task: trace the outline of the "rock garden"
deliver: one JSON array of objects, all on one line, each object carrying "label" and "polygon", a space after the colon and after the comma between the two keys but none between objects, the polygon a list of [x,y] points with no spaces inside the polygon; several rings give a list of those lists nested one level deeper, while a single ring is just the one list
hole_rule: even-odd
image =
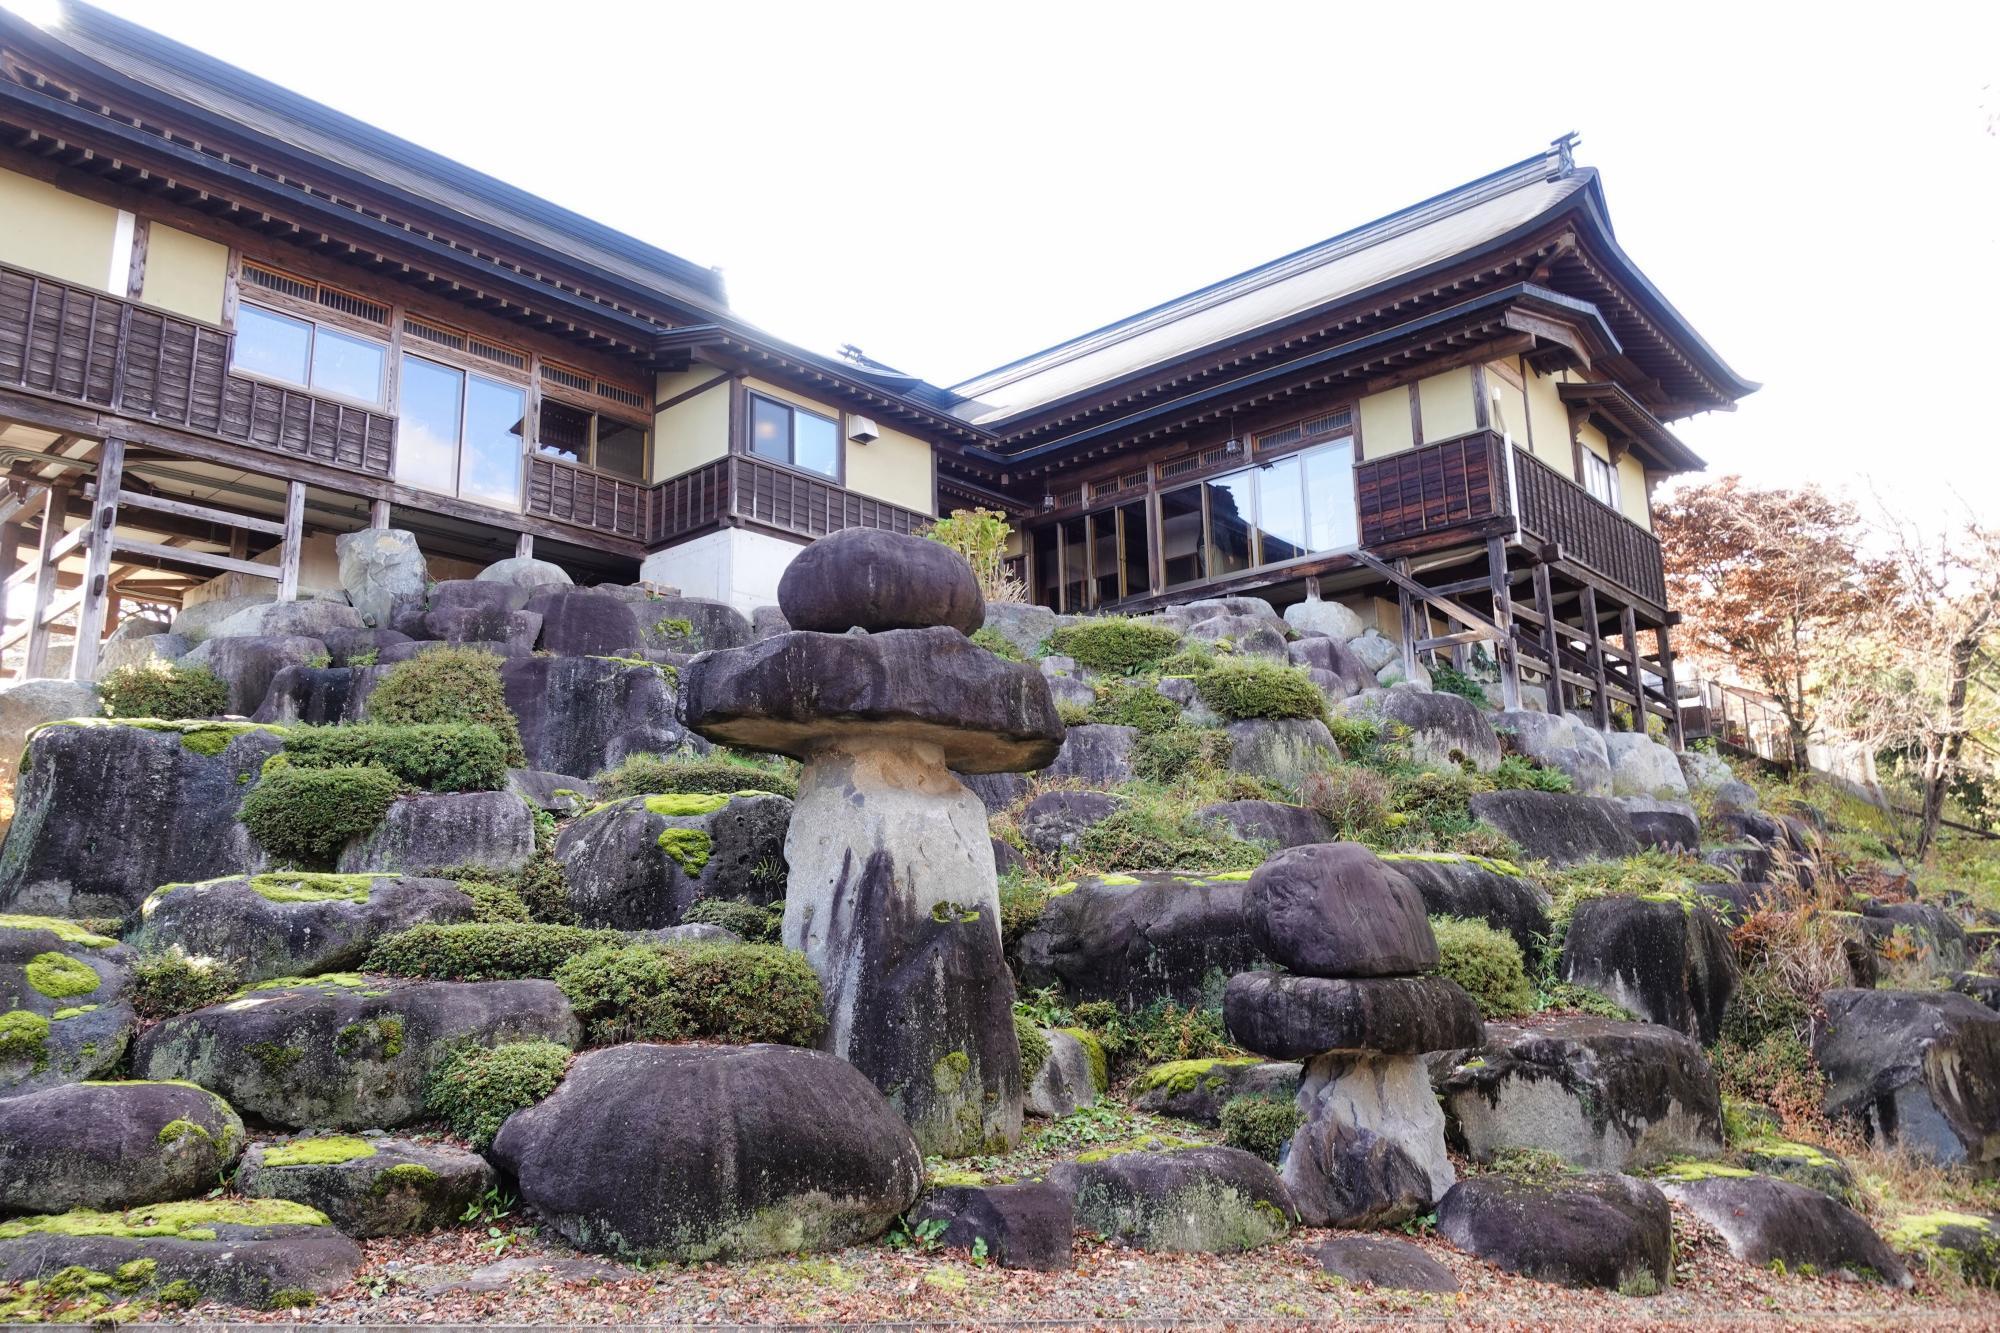
[{"label": "rock garden", "polygon": [[38,681],[0,689],[0,726],[20,745],[0,869],[0,1321],[705,1322],[1448,1318],[1534,1325],[1863,1318],[1979,1328],[2000,1321],[2000,877],[1974,859],[1905,867],[1862,800],[1534,710],[1498,711],[1480,682],[1439,662],[1406,679],[1395,646],[1336,605],[1218,598],[1139,617],[1073,618],[995,600],[946,544],[856,529],[806,547],[757,617],[654,586],[581,588],[541,561],[503,560],[473,579],[428,582],[412,543],[347,542],[344,599],[208,604],[115,640],[96,688]]}]

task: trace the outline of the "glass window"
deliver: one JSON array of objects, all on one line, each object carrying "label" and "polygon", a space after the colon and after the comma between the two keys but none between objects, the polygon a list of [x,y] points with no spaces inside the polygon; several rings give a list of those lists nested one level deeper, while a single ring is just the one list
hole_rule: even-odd
[{"label": "glass window", "polygon": [[1052,608],[1059,608],[1060,574],[1058,559],[1055,527],[1051,525],[1032,530],[1032,549],[1034,569],[1034,600],[1038,604]]},{"label": "glass window", "polygon": [[1617,508],[1619,504],[1618,477],[1616,467],[1587,448],[1583,449],[1583,483],[1586,490],[1593,496],[1610,507]]},{"label": "glass window", "polygon": [[470,378],[466,393],[465,427],[458,493],[462,498],[510,510],[520,506],[526,395],[523,389],[475,375]]},{"label": "glass window", "polygon": [[407,354],[402,358],[399,394],[399,425],[395,452],[397,481],[443,493],[455,493],[464,373],[438,363]]},{"label": "glass window", "polygon": [[1264,466],[1257,473],[1261,563],[1270,564],[1295,558],[1308,553],[1304,493],[1302,488],[1300,459],[1295,455]]},{"label": "glass window", "polygon": [[309,384],[310,352],[313,328],[310,323],[279,314],[245,303],[238,307],[233,353],[234,368],[304,386]]},{"label": "glass window", "polygon": [[595,466],[603,471],[635,480],[642,480],[645,472],[645,451],[647,432],[642,428],[600,416],[597,420]]},{"label": "glass window", "polygon": [[311,384],[316,389],[368,403],[381,403],[383,399],[383,374],[388,350],[383,345],[324,326],[314,329]]},{"label": "glass window", "polygon": [[545,397],[540,410],[537,450],[541,454],[580,464],[587,464],[590,444],[591,414]]},{"label": "glass window", "polygon": [[753,454],[833,478],[838,476],[840,443],[838,422],[776,400],[753,395],[751,399],[751,428],[750,449]]},{"label": "glass window", "polygon": [[1151,590],[1147,530],[1147,505],[1143,501],[1124,504],[1119,509],[1121,536],[1121,563],[1125,597],[1146,596]]},{"label": "glass window", "polygon": [[1086,528],[1085,520],[1080,517],[1062,521],[1061,529],[1064,563],[1063,580],[1064,610],[1071,614],[1084,609],[1084,594],[1087,581]]},{"label": "glass window", "polygon": [[1113,509],[1090,516],[1096,606],[1116,601],[1123,595],[1120,581],[1118,527],[1117,513]]},{"label": "glass window", "polygon": [[1353,478],[1353,446],[1351,440],[1344,440],[1324,448],[1312,451],[1303,457],[1305,487],[1310,518],[1307,546],[1313,552],[1345,549],[1358,543],[1358,535]]},{"label": "glass window", "polygon": [[1218,577],[1248,569],[1253,562],[1252,531],[1254,520],[1254,476],[1247,470],[1220,477],[1202,484],[1208,498],[1210,542],[1209,577]]},{"label": "glass window", "polygon": [[1202,516],[1201,487],[1196,485],[1163,494],[1160,498],[1162,530],[1161,541],[1166,588],[1171,588],[1198,581],[1205,576],[1204,563],[1205,545]]}]

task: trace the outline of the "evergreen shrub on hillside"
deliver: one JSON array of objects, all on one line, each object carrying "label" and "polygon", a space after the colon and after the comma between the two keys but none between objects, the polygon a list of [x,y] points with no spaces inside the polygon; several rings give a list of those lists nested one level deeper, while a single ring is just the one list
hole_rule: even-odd
[{"label": "evergreen shrub on hillside", "polygon": [[755,760],[718,751],[706,757],[686,755],[664,756],[647,753],[628,755],[617,767],[597,775],[594,781],[602,801],[610,802],[640,795],[661,795],[682,793],[727,794],[745,791],[767,792],[794,800],[797,794],[797,778],[781,763]]},{"label": "evergreen shrub on hillside", "polygon": [[557,970],[555,981],[569,999],[592,1044],[606,1045],[635,1040],[668,1041],[703,1039],[738,1044],[772,1042],[812,1047],[826,1028],[819,980],[802,954],[770,945],[698,943],[597,948],[570,960]]},{"label": "evergreen shrub on hillside", "polygon": [[432,1069],[425,1083],[425,1109],[443,1120],[447,1127],[482,1150],[489,1146],[508,1116],[551,1095],[563,1077],[571,1052],[554,1041],[529,1041],[488,1048],[475,1045],[458,1046],[447,1052]]},{"label": "evergreen shrub on hillside", "polygon": [[1058,628],[1049,638],[1049,653],[1074,658],[1081,666],[1109,674],[1128,675],[1156,666],[1177,650],[1181,636],[1168,626],[1121,616],[1104,616]]},{"label": "evergreen shrub on hillside", "polygon": [[1231,721],[1257,719],[1319,719],[1325,716],[1325,699],[1301,669],[1272,661],[1245,659],[1218,663],[1195,678],[1200,699],[1221,716]]},{"label": "evergreen shrub on hillside", "polygon": [[1431,917],[1431,926],[1439,947],[1440,961],[1436,973],[1461,985],[1478,1004],[1482,1018],[1495,1019],[1531,1012],[1535,998],[1517,941],[1483,921],[1452,917]]},{"label": "evergreen shrub on hillside", "polygon": [[700,899],[683,913],[680,923],[713,925],[733,932],[746,942],[759,943],[776,943],[781,935],[783,916],[783,902],[762,906],[738,899]]},{"label": "evergreen shrub on hillside", "polygon": [[312,768],[371,765],[385,769],[407,784],[430,791],[453,792],[500,790],[507,782],[507,748],[498,734],[489,725],[464,723],[401,725],[373,724],[295,727],[286,735],[285,750],[293,767]]},{"label": "evergreen shrub on hillside", "polygon": [[501,659],[492,653],[471,647],[445,645],[426,649],[414,658],[391,667],[368,695],[367,710],[371,721],[391,725],[468,723],[488,726],[497,734],[509,765],[522,765],[525,761],[517,720],[507,705],[500,673]]},{"label": "evergreen shrub on hillside", "polygon": [[276,858],[305,868],[330,863],[350,840],[373,831],[402,789],[396,777],[381,767],[363,766],[312,768],[273,765],[244,798],[238,816],[256,841]]},{"label": "evergreen shrub on hillside", "polygon": [[1090,722],[1134,727],[1142,733],[1160,733],[1179,724],[1182,708],[1171,699],[1159,693],[1155,679],[1127,679],[1108,682],[1096,688],[1096,700],[1086,716]]},{"label": "evergreen shrub on hillside", "polygon": [[225,960],[190,957],[177,946],[165,952],[142,957],[133,965],[126,994],[140,1017],[165,1019],[218,1003],[234,993],[241,982],[236,968]]},{"label": "evergreen shrub on hillside", "polygon": [[1252,1153],[1275,1165],[1303,1120],[1294,1101],[1246,1096],[1239,1096],[1228,1101],[1222,1108],[1220,1122],[1226,1144]]},{"label": "evergreen shrub on hillside", "polygon": [[420,924],[378,941],[365,964],[365,970],[402,976],[461,981],[551,978],[565,962],[592,949],[625,942],[621,932],[532,922]]},{"label": "evergreen shrub on hillside", "polygon": [[173,720],[208,718],[221,714],[227,708],[228,685],[206,665],[173,663],[155,660],[114,668],[99,684],[99,698],[103,713],[110,717]]}]

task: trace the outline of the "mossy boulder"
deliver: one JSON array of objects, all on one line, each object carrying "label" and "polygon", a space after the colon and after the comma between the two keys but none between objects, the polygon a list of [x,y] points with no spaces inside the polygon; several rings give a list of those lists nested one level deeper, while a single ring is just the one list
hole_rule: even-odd
[{"label": "mossy boulder", "polygon": [[1018,948],[1023,984],[1032,989],[1059,983],[1067,995],[1079,1000],[1107,1000],[1134,1012],[1163,997],[1184,1005],[1199,1001],[1212,973],[1227,976],[1265,961],[1251,937],[1247,909],[1249,875],[1146,874],[1093,876],[1052,892],[1037,922],[1021,937]]},{"label": "mossy boulder", "polygon": [[518,1179],[523,1198],[566,1240],[582,1249],[634,1259],[694,1262],[836,1248],[877,1236],[915,1201],[921,1185],[921,1161],[914,1136],[892,1106],[858,1070],[833,1056],[784,1046],[676,1046],[626,1045],[582,1055],[552,1097],[507,1119],[493,1145],[493,1159]]},{"label": "mossy boulder", "polygon": [[1219,1125],[1224,1105],[1241,1096],[1290,1102],[1296,1099],[1302,1070],[1297,1062],[1269,1062],[1253,1058],[1209,1058],[1172,1061],[1142,1070],[1127,1090],[1135,1109],[1197,1122],[1212,1127]]},{"label": "mossy boulder", "polygon": [[303,666],[327,656],[326,646],[319,638],[284,632],[269,633],[232,631],[226,622],[214,636],[198,644],[182,659],[185,664],[206,666],[222,679],[228,690],[225,712],[245,717],[257,712],[263,704],[275,677],[286,667]]},{"label": "mossy boulder", "polygon": [[452,881],[369,873],[349,875],[278,872],[162,886],[146,899],[130,942],[143,953],[160,953],[178,946],[187,955],[228,960],[244,981],[316,975],[358,966],[377,940],[420,923],[446,924],[471,919],[475,905]]},{"label": "mossy boulder", "polygon": [[1117,1153],[1102,1158],[1060,1164],[1048,1172],[1049,1182],[1071,1195],[1077,1226],[1144,1250],[1205,1253],[1234,1253],[1254,1249],[1286,1237],[1298,1219],[1286,1188],[1270,1165],[1246,1151],[1221,1146]]},{"label": "mossy boulder", "polygon": [[477,866],[500,872],[516,871],[525,865],[535,850],[535,828],[529,804],[510,791],[427,793],[404,797],[392,803],[373,832],[351,841],[340,854],[337,867],[343,874],[416,872],[451,866]]},{"label": "mossy boulder", "polygon": [[1521,847],[1528,857],[1547,860],[1559,867],[1590,860],[1622,860],[1637,854],[1641,848],[1624,807],[1610,798],[1528,790],[1505,790],[1476,793],[1469,802],[1472,818],[1503,833]]},{"label": "mossy boulder", "polygon": [[1498,768],[1502,755],[1498,737],[1483,711],[1459,695],[1405,685],[1365,692],[1343,703],[1338,711],[1344,716],[1377,719],[1396,727],[1416,763],[1455,770],[1465,765],[1488,774]]},{"label": "mossy boulder", "polygon": [[553,772],[591,774],[615,767],[630,754],[670,754],[687,746],[705,750],[707,743],[689,733],[676,717],[678,671],[669,666],[655,665],[624,656],[541,656],[510,659],[499,668],[507,706],[517,718],[527,766]]},{"label": "mossy boulder", "polygon": [[284,1201],[219,1199],[161,1203],[118,1212],[81,1210],[0,1222],[0,1281],[13,1282],[47,1276],[74,1267],[120,1276],[133,1296],[148,1296],[172,1287],[211,1301],[258,1310],[346,1286],[361,1261],[360,1248],[313,1209]]},{"label": "mossy boulder", "polygon": [[2000,1014],[1957,992],[1838,989],[1821,995],[1825,1018],[1813,1027],[1813,1056],[1827,1077],[1826,1109],[1830,1115],[1858,1122],[1871,1137],[1904,1147],[1935,1162],[1991,1173],[2000,1161]]},{"label": "mossy boulder", "polygon": [[1570,1286],[1604,1288],[1635,1296],[1657,1294],[1672,1281],[1672,1213],[1667,1200],[1655,1186],[1629,1176],[1610,1174],[1562,1176],[1548,1183],[1496,1174],[1461,1179],[1438,1203],[1438,1231],[1454,1246],[1511,1273]]},{"label": "mossy boulder", "polygon": [[1009,1184],[941,1184],[932,1186],[911,1216],[911,1224],[944,1223],[936,1242],[947,1249],[976,1251],[1003,1267],[1056,1272],[1073,1268],[1074,1222],[1071,1200],[1062,1189],[1045,1181],[1033,1181]]},{"label": "mossy boulder", "polygon": [[1933,1272],[1955,1275],[1972,1284],[1988,1287],[2000,1286],[2000,1215],[1955,1209],[1903,1214],[1892,1220],[1884,1230],[1884,1237],[1894,1249]]},{"label": "mossy boulder", "polygon": [[135,954],[130,948],[66,919],[0,914],[0,1097],[101,1077],[118,1065],[135,1029],[136,1015],[127,995]]},{"label": "mossy boulder", "polygon": [[1509,862],[1451,853],[1418,852],[1414,853],[1382,853],[1380,858],[1417,890],[1429,915],[1480,920],[1513,938],[1531,968],[1537,963],[1550,932],[1550,898]]},{"label": "mossy boulder", "polygon": [[250,1197],[292,1201],[322,1211],[341,1232],[358,1239],[426,1232],[455,1224],[467,1209],[498,1183],[497,1173],[481,1156],[465,1149],[390,1137],[326,1136],[251,1146],[234,1180],[238,1192]]},{"label": "mossy boulder", "polygon": [[1025,1113],[1054,1120],[1095,1104],[1108,1089],[1105,1051],[1095,1035],[1079,1029],[1049,1029],[1040,1033],[1050,1049],[1047,1056],[1030,1076],[1024,1104]]},{"label": "mossy boulder", "polygon": [[289,1127],[394,1127],[423,1115],[425,1080],[447,1049],[462,1044],[490,1045],[541,1039],[574,1048],[580,1029],[561,991],[551,981],[531,980],[475,983],[395,981],[336,973],[316,980],[256,986],[220,1004],[167,1020],[147,1033],[137,1047],[133,1066],[143,1077],[184,1079],[222,1094],[246,1114]]},{"label": "mossy boulder", "polygon": [[695,902],[708,898],[738,899],[761,905],[782,898],[785,841],[793,803],[781,796],[746,790],[734,794],[676,793],[632,797],[596,807],[568,823],[557,837],[556,856],[562,864],[571,908],[583,924],[637,930],[674,926]]},{"label": "mossy boulder", "polygon": [[136,909],[154,887],[168,882],[202,880],[255,868],[262,858],[236,816],[244,794],[257,782],[264,761],[282,746],[282,729],[246,723],[94,719],[60,722],[38,728],[29,741],[15,795],[16,816],[0,854],[0,910],[70,917],[120,917]]},{"label": "mossy boulder", "polygon": [[1643,1018],[1712,1044],[1720,1034],[1724,1011],[1737,989],[1741,976],[1728,929],[1709,907],[1678,896],[1613,895],[1584,901],[1576,908],[1567,930],[1558,969],[1563,980],[1601,995]]},{"label": "mossy boulder", "polygon": [[122,1209],[197,1196],[213,1188],[242,1152],[246,1136],[241,1120],[223,1099],[189,1084],[147,1082],[76,1083],[0,1100],[0,1213],[61,1213],[76,1209]]},{"label": "mossy boulder", "polygon": [[1730,1160],[1744,1168],[1809,1187],[1851,1207],[1860,1202],[1852,1172],[1839,1157],[1814,1145],[1782,1139],[1773,1134],[1755,1136],[1734,1144]]},{"label": "mossy boulder", "polygon": [[1683,1180],[1670,1171],[1657,1178],[1668,1198],[1687,1207],[1723,1237],[1733,1257],[1763,1268],[1778,1264],[1791,1271],[1808,1271],[1908,1287],[1912,1282],[1903,1264],[1858,1214],[1816,1190],[1758,1174],[1693,1173],[1693,1178]]}]

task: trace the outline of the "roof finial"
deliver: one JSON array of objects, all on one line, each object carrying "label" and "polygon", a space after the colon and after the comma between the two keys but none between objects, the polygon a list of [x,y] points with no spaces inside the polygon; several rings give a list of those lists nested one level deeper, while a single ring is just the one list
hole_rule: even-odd
[{"label": "roof finial", "polygon": [[1575,169],[1573,150],[1581,140],[1578,132],[1570,131],[1552,140],[1551,147],[1557,157],[1559,175],[1567,175]]}]

